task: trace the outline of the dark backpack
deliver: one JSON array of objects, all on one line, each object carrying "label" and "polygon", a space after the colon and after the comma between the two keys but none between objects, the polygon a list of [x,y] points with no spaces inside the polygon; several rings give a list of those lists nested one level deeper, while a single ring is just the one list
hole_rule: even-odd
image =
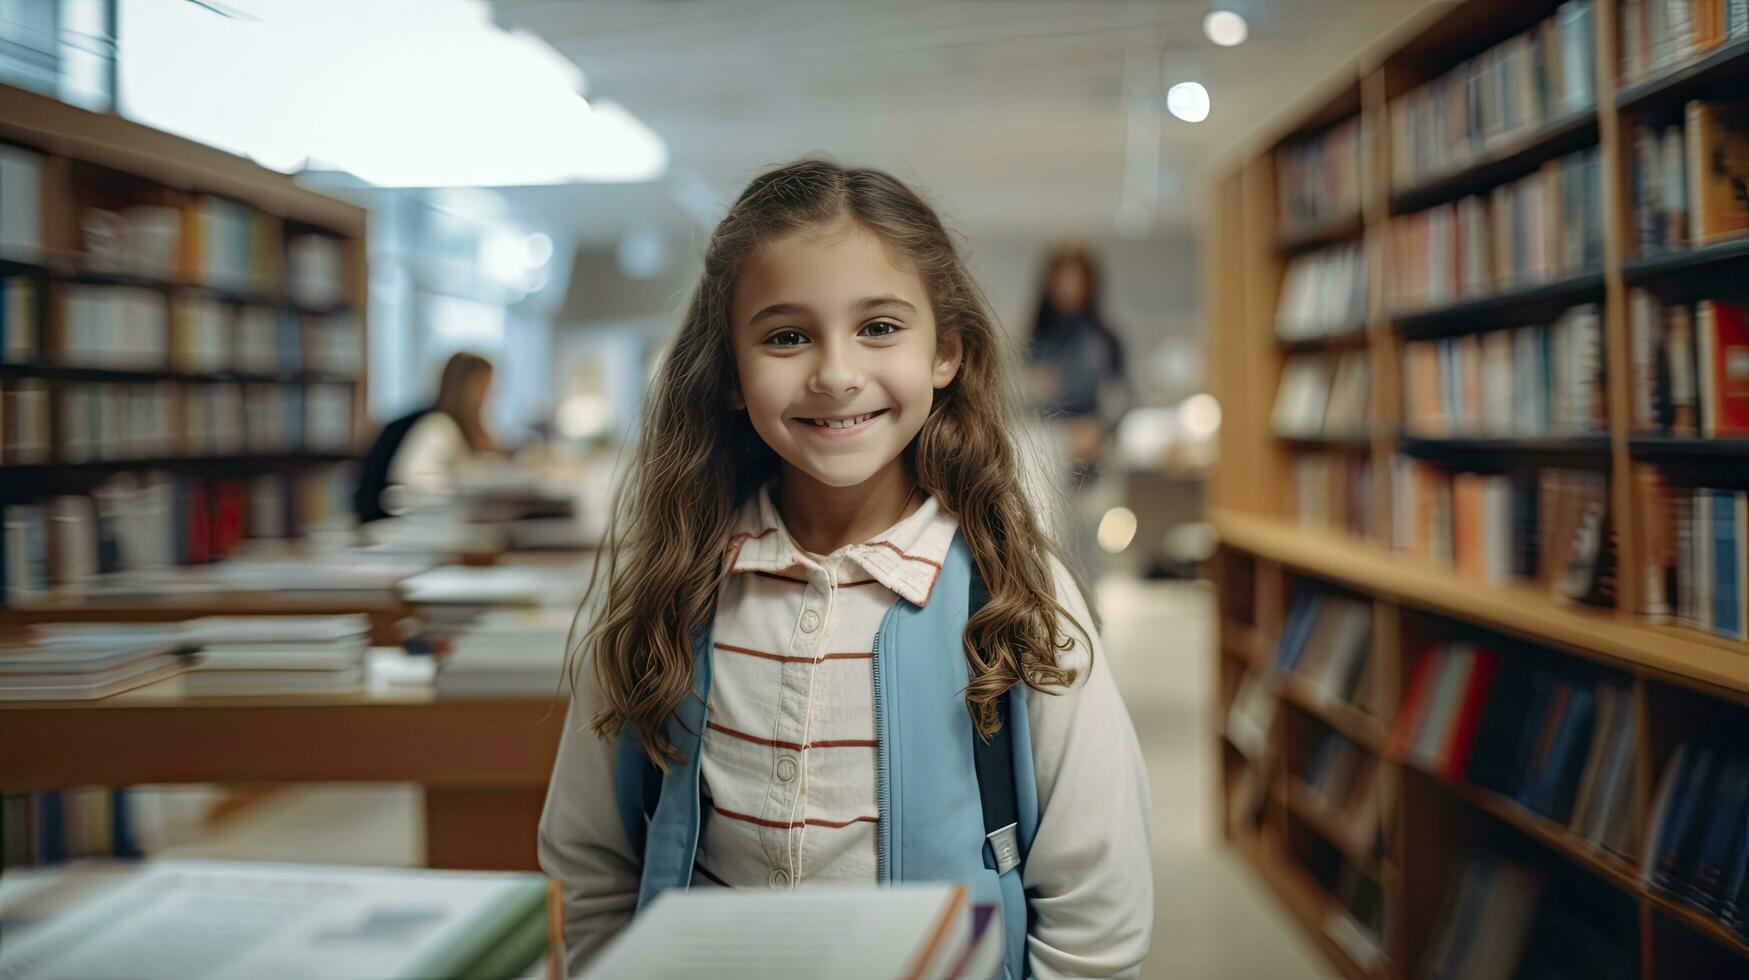
[{"label": "dark backpack", "polygon": [[362,524],[392,516],[383,506],[382,497],[390,485],[388,477],[394,457],[414,425],[435,409],[426,407],[392,421],[382,428],[362,461],[353,498],[355,512]]}]

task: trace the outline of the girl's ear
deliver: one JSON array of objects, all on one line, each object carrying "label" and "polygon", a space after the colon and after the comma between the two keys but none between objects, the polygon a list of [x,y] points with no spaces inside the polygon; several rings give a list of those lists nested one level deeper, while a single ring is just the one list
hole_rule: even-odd
[{"label": "girl's ear", "polygon": [[954,380],[962,363],[963,347],[959,333],[955,331],[943,337],[938,343],[932,374],[933,387],[938,390],[945,387]]},{"label": "girl's ear", "polygon": [[730,408],[737,411],[746,409],[747,406],[741,390],[738,384],[732,386],[729,395]]}]

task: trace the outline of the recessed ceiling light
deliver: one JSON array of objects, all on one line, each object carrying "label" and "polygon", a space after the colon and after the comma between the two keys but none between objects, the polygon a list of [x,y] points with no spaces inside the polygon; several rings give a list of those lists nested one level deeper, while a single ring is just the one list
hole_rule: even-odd
[{"label": "recessed ceiling light", "polygon": [[1170,88],[1167,95],[1167,109],[1176,117],[1187,122],[1196,123],[1205,120],[1210,112],[1210,97],[1205,87],[1198,82],[1180,82]]},{"label": "recessed ceiling light", "polygon": [[1211,42],[1219,46],[1227,47],[1236,46],[1243,43],[1248,38],[1248,25],[1245,19],[1235,11],[1217,10],[1206,15],[1203,22],[1205,34]]}]

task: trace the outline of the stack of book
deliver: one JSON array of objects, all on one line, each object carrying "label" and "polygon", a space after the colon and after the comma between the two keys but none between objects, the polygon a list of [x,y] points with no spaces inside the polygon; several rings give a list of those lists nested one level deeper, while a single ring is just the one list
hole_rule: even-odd
[{"label": "stack of book", "polygon": [[1749,177],[1749,102],[1720,103],[1696,101],[1688,103],[1682,121],[1663,125],[1637,124],[1634,129],[1632,184],[1639,254],[1649,256],[1697,245],[1713,244],[1749,234],[1749,203],[1742,190]]},{"label": "stack of book", "polygon": [[83,267],[89,271],[146,277],[166,282],[174,277],[180,258],[180,239],[184,215],[173,194],[147,191],[138,201],[116,208],[86,207],[80,218],[81,237],[80,250]]},{"label": "stack of book", "polygon": [[1579,836],[1607,850],[1626,856],[1633,848],[1633,783],[1636,725],[1631,693],[1626,686],[1612,681],[1598,682],[1510,663],[1495,678],[1480,719],[1479,733],[1467,774],[1469,781],[1511,798],[1533,812],[1570,827]]},{"label": "stack of book", "polygon": [[177,442],[174,430],[176,385],[155,381],[150,383],[68,383],[61,386],[59,460],[69,463],[166,457],[174,454]]},{"label": "stack of book", "polygon": [[790,980],[832,976],[899,977],[939,980],[1002,976],[1005,953],[1001,911],[993,904],[974,903],[964,883],[881,887],[812,887],[797,891],[710,888],[666,891],[590,964],[584,978],[675,977],[698,974]]},{"label": "stack of book", "polygon": [[1364,710],[1372,711],[1371,686],[1366,683],[1372,661],[1372,611],[1370,603],[1332,594],[1306,593],[1296,597],[1289,610],[1276,653],[1276,668],[1293,676],[1300,688],[1328,702],[1357,703]]},{"label": "stack of book", "polygon": [[1749,638],[1749,496],[1742,490],[1673,485],[1654,467],[1639,465],[1634,470],[1643,531],[1641,613],[1656,621],[1669,622],[1740,640]]},{"label": "stack of book", "polygon": [[1694,304],[1666,304],[1647,291],[1635,289],[1630,300],[1633,430],[1706,438],[1749,435],[1749,303],[1707,299]]},{"label": "stack of book", "polygon": [[39,287],[35,277],[23,275],[0,276],[0,363],[15,364],[27,364],[35,361],[40,354]]},{"label": "stack of book", "polygon": [[1387,306],[1396,312],[1410,311],[1602,270],[1603,258],[1602,174],[1599,152],[1595,147],[1547,163],[1538,172],[1494,188],[1489,194],[1472,196],[1391,220]]},{"label": "stack of book", "polygon": [[1471,644],[1439,644],[1425,651],[1416,661],[1392,730],[1392,751],[1395,757],[1453,780],[1462,779],[1475,741],[1477,726],[1493,675],[1499,665],[1499,655]]},{"label": "stack of book", "polygon": [[1570,599],[1602,606],[1614,602],[1615,550],[1609,518],[1607,477],[1602,472],[1548,469],[1526,473],[1493,475],[1449,470],[1435,464],[1399,457],[1394,466],[1394,547],[1481,581],[1504,582],[1516,578],[1533,580]]},{"label": "stack of book", "polygon": [[344,301],[344,241],[333,236],[314,233],[292,235],[287,241],[287,287],[292,300],[303,307],[320,310],[335,306]]},{"label": "stack of book", "polygon": [[1289,261],[1284,277],[1275,322],[1277,339],[1290,342],[1358,333],[1365,327],[1367,296],[1367,264],[1363,247],[1358,244],[1344,244],[1302,254]]},{"label": "stack of book", "polygon": [[1633,84],[1710,53],[1721,45],[1749,39],[1749,9],[1738,0],[1622,0],[1620,12],[1623,84]]},{"label": "stack of book", "polygon": [[1228,709],[1226,721],[1226,736],[1238,751],[1253,762],[1261,763],[1269,758],[1278,702],[1271,677],[1261,671],[1247,670],[1241,678],[1233,700]]},{"label": "stack of book", "polygon": [[128,286],[66,284],[60,290],[60,316],[58,320],[59,363],[69,366],[130,370],[163,370],[163,354],[169,345],[169,306],[164,291]]},{"label": "stack of book", "polygon": [[149,861],[114,879],[88,888],[86,896],[43,919],[11,931],[0,953],[0,973],[10,976],[181,978],[198,975],[327,977],[518,977],[550,949],[549,883],[540,875],[214,861]]},{"label": "stack of book", "polygon": [[277,224],[268,214],[240,202],[210,195],[189,197],[182,205],[182,222],[178,231],[179,271],[185,281],[241,293],[266,293],[272,290],[282,260]]},{"label": "stack of book", "polygon": [[318,694],[357,691],[365,685],[365,661],[369,645],[370,621],[365,615],[313,616],[208,617],[190,621],[179,635],[186,644],[200,648],[200,661],[183,679],[188,695]]},{"label": "stack of book", "polygon": [[1529,326],[1406,344],[1403,355],[1405,430],[1419,437],[1474,436],[1548,436],[1603,432],[1605,426],[1604,355],[1601,318],[1595,305],[1572,308],[1551,326]]},{"label": "stack of book", "polygon": [[1361,119],[1356,117],[1337,125],[1314,137],[1290,144],[1277,150],[1275,156],[1281,226],[1286,229],[1304,229],[1347,218],[1359,216],[1366,155],[1362,150],[1366,142]]},{"label": "stack of book", "polygon": [[0,646],[0,700],[94,700],[157,681],[184,671],[189,663],[186,644],[158,639],[130,637],[124,634],[111,638],[91,636],[80,639],[39,639]]},{"label": "stack of book", "polygon": [[1749,836],[1744,829],[1749,816],[1749,759],[1738,745],[1700,740],[1680,744],[1661,776],[1654,802],[1642,863],[1642,878],[1653,888],[1722,922],[1749,939]]},{"label": "stack of book", "polygon": [[1293,460],[1294,474],[1295,513],[1300,527],[1314,530],[1337,531],[1359,538],[1368,536],[1375,495],[1374,470],[1370,456],[1341,453],[1305,453]]},{"label": "stack of book", "polygon": [[39,464],[47,461],[51,448],[50,389],[46,381],[36,378],[0,379],[0,464],[11,465]]},{"label": "stack of book", "polygon": [[0,145],[0,257],[32,262],[40,257],[43,233],[43,189],[44,157],[40,154],[12,144]]},{"label": "stack of book", "polygon": [[1392,185],[1400,189],[1463,169],[1555,121],[1588,111],[1596,102],[1594,54],[1595,17],[1590,0],[1563,3],[1550,18],[1391,101]]},{"label": "stack of book", "polygon": [[1597,892],[1593,881],[1558,867],[1540,868],[1485,847],[1465,859],[1456,887],[1448,892],[1418,976],[1480,980],[1499,977],[1584,977],[1590,980],[1626,980],[1640,975],[1637,948],[1622,936],[1634,936],[1632,913]]},{"label": "stack of book", "polygon": [[93,576],[206,563],[236,552],[247,535],[265,538],[296,537],[349,510],[350,474],[342,465],[289,475],[275,474],[233,479],[211,479],[161,473],[116,473],[85,495],[61,495],[29,503],[0,503],[0,604],[56,588],[80,585]]},{"label": "stack of book", "polygon": [[256,305],[233,307],[234,354],[235,370],[255,374],[292,374],[302,369],[302,339],[300,335],[298,318],[288,310]]},{"label": "stack of book", "polygon": [[0,861],[7,870],[55,864],[83,857],[139,857],[141,852],[134,826],[134,814],[127,790],[90,787],[0,797]]},{"label": "stack of book", "polygon": [[1301,777],[1300,801],[1322,813],[1325,831],[1344,837],[1338,842],[1350,854],[1379,856],[1383,852],[1382,819],[1383,802],[1389,796],[1385,782],[1387,771],[1375,756],[1333,730],[1325,730],[1313,746]]},{"label": "stack of book", "polygon": [[1347,351],[1335,359],[1322,355],[1305,355],[1291,358],[1284,367],[1271,420],[1274,434],[1286,438],[1364,438],[1368,411],[1370,372],[1367,351]]},{"label": "stack of book", "polygon": [[551,696],[569,692],[564,677],[568,637],[574,616],[573,610],[558,608],[491,610],[453,634],[449,651],[439,665],[436,680],[436,691],[447,696],[501,696],[508,695]]}]

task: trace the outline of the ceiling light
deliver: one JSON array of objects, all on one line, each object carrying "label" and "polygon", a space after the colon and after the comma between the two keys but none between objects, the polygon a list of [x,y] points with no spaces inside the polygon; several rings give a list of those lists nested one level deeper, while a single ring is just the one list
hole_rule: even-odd
[{"label": "ceiling light", "polygon": [[287,170],[300,166],[347,171],[372,184],[403,187],[491,186],[652,180],[665,173],[668,151],[660,138],[618,104],[583,99],[585,77],[569,59],[527,31],[501,29],[494,21],[490,4],[465,0],[226,0],[246,17],[219,16],[202,4],[121,0],[118,15],[118,73],[122,115]]},{"label": "ceiling light", "polygon": [[1176,117],[1187,122],[1196,123],[1205,120],[1210,112],[1210,100],[1208,92],[1204,86],[1196,82],[1180,82],[1170,88],[1167,95],[1167,109]]},{"label": "ceiling light", "polygon": [[1235,11],[1217,10],[1206,15],[1203,21],[1205,34],[1211,42],[1219,46],[1230,47],[1242,44],[1248,37],[1248,25],[1245,19]]}]

